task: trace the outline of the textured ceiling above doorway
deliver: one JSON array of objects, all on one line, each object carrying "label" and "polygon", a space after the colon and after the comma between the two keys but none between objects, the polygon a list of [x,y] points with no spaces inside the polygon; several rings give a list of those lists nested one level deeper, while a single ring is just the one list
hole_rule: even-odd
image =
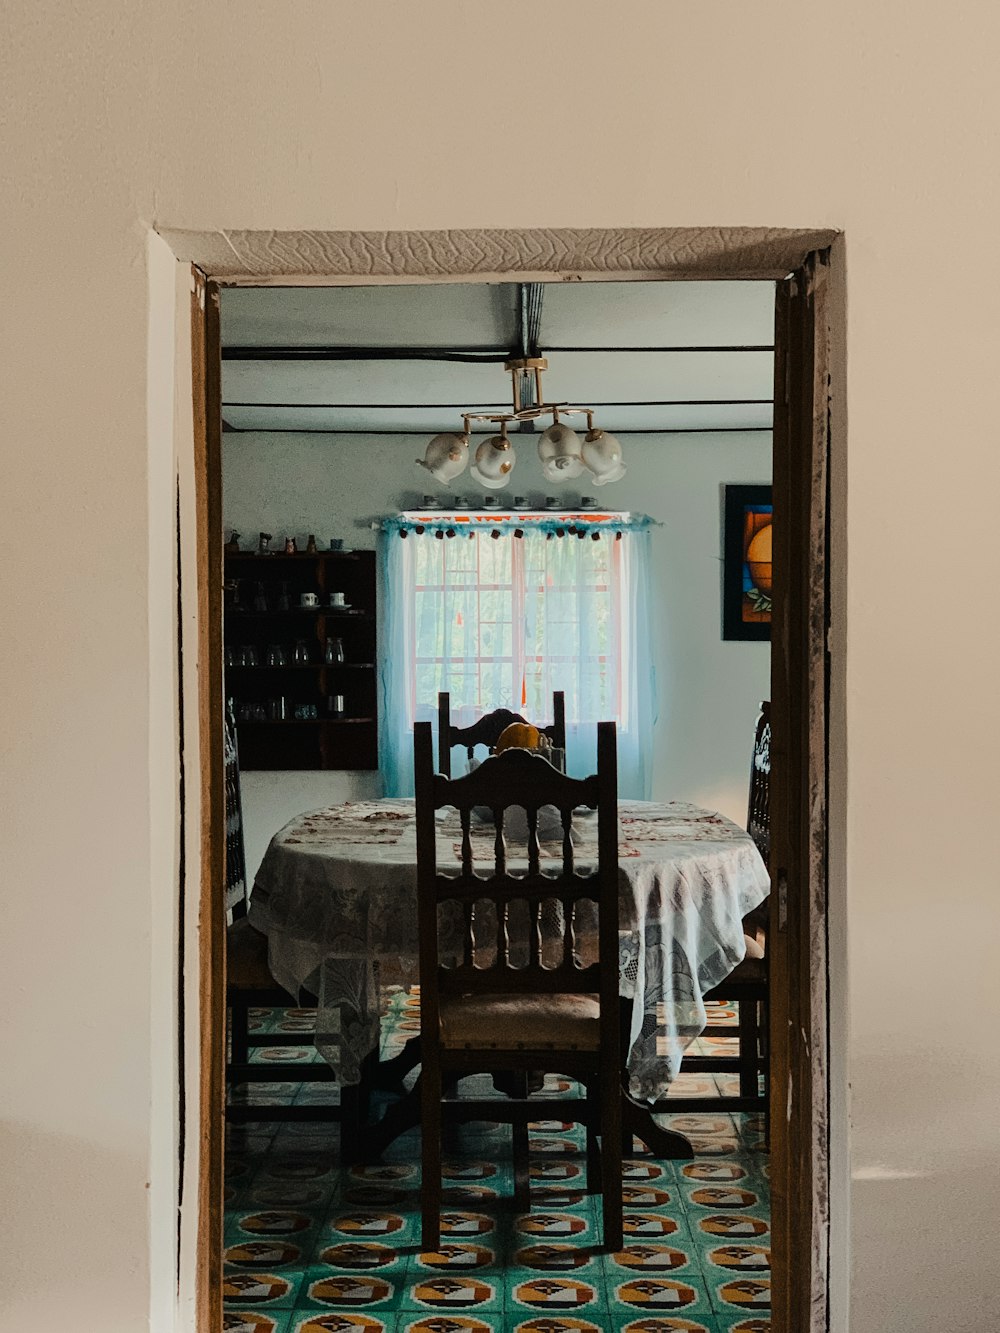
[{"label": "textured ceiling above doorway", "polygon": [[385,279],[446,280],[487,276],[557,276],[604,279],[620,276],[682,279],[687,277],[780,279],[800,266],[808,252],[829,247],[838,233],[830,228],[790,229],[760,227],[477,230],[459,229],[417,232],[369,231],[320,231],[184,230],[158,224],[157,229],[179,259],[194,262],[216,281],[261,283],[272,281],[342,279],[359,283]]}]

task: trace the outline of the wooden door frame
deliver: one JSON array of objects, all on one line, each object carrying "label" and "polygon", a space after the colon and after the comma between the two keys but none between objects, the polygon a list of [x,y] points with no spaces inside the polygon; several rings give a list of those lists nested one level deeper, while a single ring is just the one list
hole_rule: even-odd
[{"label": "wooden door frame", "polygon": [[821,1333],[829,1327],[829,1081],[827,916],[829,839],[828,790],[830,535],[828,492],[830,446],[831,344],[844,328],[831,329],[830,275],[842,248],[832,230],[712,229],[394,233],[189,233],[160,230],[178,259],[193,264],[192,328],[196,570],[199,672],[197,693],[200,782],[197,804],[183,813],[200,831],[200,865],[180,889],[199,918],[197,954],[182,958],[182,969],[200,980],[200,1013],[187,1036],[200,1042],[199,1134],[187,1137],[185,1153],[196,1157],[197,1198],[194,1210],[183,1208],[181,1226],[197,1246],[195,1298],[199,1333],[221,1327],[221,1241],[225,1017],[223,690],[221,642],[221,370],[219,332],[219,286],[320,285],[510,281],[579,281],[774,280],[777,292],[775,428],[775,552],[775,601],[772,651],[773,805],[772,903],[776,906],[771,951],[772,1193],[780,1214],[774,1234],[774,1333]]}]

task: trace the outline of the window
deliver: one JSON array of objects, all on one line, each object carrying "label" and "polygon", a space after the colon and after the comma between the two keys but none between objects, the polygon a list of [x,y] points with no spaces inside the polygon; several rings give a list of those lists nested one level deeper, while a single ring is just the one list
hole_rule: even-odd
[{"label": "window", "polygon": [[651,718],[642,718],[652,698],[648,608],[645,604],[647,520],[628,515],[537,515],[529,516],[404,514],[386,524],[385,544],[387,624],[383,652],[383,765],[389,790],[409,791],[413,721],[436,719],[438,691],[449,690],[453,720],[464,726],[501,705],[542,723],[551,720],[553,691],[562,690],[566,697],[568,768],[577,773],[593,771],[596,721],[609,719],[618,722],[622,794],[643,795]]}]

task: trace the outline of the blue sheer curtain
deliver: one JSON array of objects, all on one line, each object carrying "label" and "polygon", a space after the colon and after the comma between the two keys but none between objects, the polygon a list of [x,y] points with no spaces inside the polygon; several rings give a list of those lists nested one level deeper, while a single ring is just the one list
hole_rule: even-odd
[{"label": "blue sheer curtain", "polygon": [[552,719],[552,692],[562,689],[567,699],[567,771],[581,776],[596,770],[596,721],[610,719],[618,722],[619,788],[622,797],[649,797],[655,706],[655,677],[651,654],[653,608],[649,588],[649,521],[635,516],[545,520],[420,521],[403,516],[387,522],[382,538],[382,690],[380,724],[381,761],[387,795],[412,795],[412,732],[414,720],[435,720],[438,690],[450,691],[453,720],[463,725],[502,705],[543,726]]}]

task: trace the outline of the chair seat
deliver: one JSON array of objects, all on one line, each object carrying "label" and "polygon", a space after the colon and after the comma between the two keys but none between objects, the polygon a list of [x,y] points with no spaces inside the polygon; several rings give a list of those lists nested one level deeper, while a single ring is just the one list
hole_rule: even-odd
[{"label": "chair seat", "polygon": [[274,990],[278,987],[268,967],[268,944],[267,937],[250,925],[244,917],[227,928],[226,953],[227,987],[243,990]]},{"label": "chair seat", "polygon": [[733,993],[739,988],[746,987],[760,988],[765,986],[767,978],[765,960],[747,955],[715,988],[705,994],[705,999],[726,998],[740,998]]},{"label": "chair seat", "polygon": [[573,993],[541,994],[518,994],[442,997],[440,1004],[441,1043],[445,1049],[520,1050],[596,1050],[599,1045],[600,1004],[597,995]]}]

